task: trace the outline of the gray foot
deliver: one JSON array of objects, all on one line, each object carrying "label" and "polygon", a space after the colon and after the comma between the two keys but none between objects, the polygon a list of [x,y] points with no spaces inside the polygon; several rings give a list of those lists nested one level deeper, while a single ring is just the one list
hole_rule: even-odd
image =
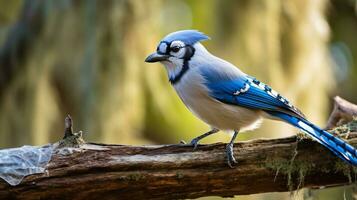
[{"label": "gray foot", "polygon": [[193,150],[196,150],[199,143],[199,139],[195,138],[196,139],[191,140],[190,145],[192,145],[193,146]]},{"label": "gray foot", "polygon": [[237,164],[237,162],[234,157],[233,148],[233,144],[228,144],[226,147],[226,159],[227,163],[230,168],[234,168],[233,165]]}]

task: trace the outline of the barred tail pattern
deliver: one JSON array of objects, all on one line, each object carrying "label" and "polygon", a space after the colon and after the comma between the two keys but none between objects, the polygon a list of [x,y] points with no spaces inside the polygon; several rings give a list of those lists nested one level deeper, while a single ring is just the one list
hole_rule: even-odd
[{"label": "barred tail pattern", "polygon": [[307,120],[299,118],[283,113],[278,112],[268,111],[268,113],[275,117],[279,118],[288,123],[300,129],[312,137],[318,142],[327,148],[331,151],[337,156],[343,160],[357,167],[357,150],[352,146],[346,142],[339,138],[313,124]]}]

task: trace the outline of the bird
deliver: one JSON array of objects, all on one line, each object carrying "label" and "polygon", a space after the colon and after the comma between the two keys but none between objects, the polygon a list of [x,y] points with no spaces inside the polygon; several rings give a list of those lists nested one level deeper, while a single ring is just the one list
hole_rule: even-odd
[{"label": "bird", "polygon": [[166,69],[169,81],[182,101],[190,111],[200,119],[211,127],[209,131],[191,140],[190,144],[196,149],[200,140],[219,131],[229,131],[234,132],[230,141],[226,146],[225,153],[226,162],[229,167],[233,167],[237,162],[233,153],[233,148],[234,142],[239,132],[250,130],[257,128],[263,118],[277,120],[285,122],[297,128],[306,133],[341,159],[352,165],[357,165],[357,152],[355,148],[341,139],[322,129],[309,121],[301,111],[290,103],[287,99],[278,93],[269,86],[252,76],[248,75],[229,62],[215,56],[208,51],[200,42],[211,39],[205,34],[196,30],[180,30],[166,35],[159,43],[155,52],[149,55],[144,61],[148,63],[153,63],[160,62]]}]

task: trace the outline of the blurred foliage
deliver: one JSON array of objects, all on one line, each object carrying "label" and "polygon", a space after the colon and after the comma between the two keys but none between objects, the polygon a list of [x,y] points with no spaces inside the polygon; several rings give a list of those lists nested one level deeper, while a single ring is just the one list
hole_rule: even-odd
[{"label": "blurred foliage", "polygon": [[[285,1],[253,0],[227,1],[215,0],[113,0],[107,1],[85,0],[16,0],[10,1],[0,0],[0,148],[28,144],[40,144],[57,141],[62,137],[64,117],[69,113],[73,116],[75,129],[84,130],[84,137],[89,141],[126,144],[175,143],[182,139],[188,140],[208,130],[207,126],[194,117],[182,104],[167,80],[166,73],[161,65],[149,65],[143,62],[147,54],[155,50],[158,42],[167,33],[181,29],[197,29],[208,34],[213,39],[203,43],[212,53],[233,63],[246,72],[269,84],[293,102],[315,123],[324,125],[329,111],[329,97],[334,94],[339,94],[357,103],[356,89],[357,85],[357,26],[355,1],[347,0],[295,0]],[[284,123],[265,122],[262,128],[250,134],[239,135],[239,140],[251,138],[279,136],[293,134],[297,131]],[[226,141],[231,137],[223,132],[204,140],[208,142]]]},{"label": "blurred foliage", "polygon": [[10,3],[6,0],[0,0],[0,6],[1,4],[0,11],[0,26],[6,26],[15,23],[17,15],[18,15],[21,9],[22,1],[20,0],[14,0]]},{"label": "blurred foliage", "polygon": [[333,61],[332,66],[338,85],[338,90],[334,91],[334,94],[339,95],[356,103],[357,101],[357,36],[357,0],[332,0],[330,3],[330,11],[327,16],[332,30],[333,30],[330,44],[330,48]]},{"label": "blurred foliage", "polygon": [[[182,1],[178,0],[162,1],[108,1],[99,3],[95,0],[83,1],[51,1],[38,0],[8,3],[8,7],[18,12],[17,17],[11,12],[3,12],[4,17],[13,20],[12,26],[3,26],[2,30],[7,33],[3,40],[0,64],[3,73],[0,77],[1,110],[0,119],[0,145],[4,147],[23,144],[40,144],[58,139],[61,134],[63,117],[68,113],[72,114],[77,128],[83,129],[86,138],[93,141],[115,143],[177,142],[181,139],[187,140],[207,130],[206,126],[192,115],[182,104],[167,80],[164,70],[161,66],[153,66],[142,63],[145,56],[156,47],[157,43],[164,34],[180,29],[195,28],[207,33],[214,39],[205,43],[212,52],[238,65],[245,71],[270,84],[300,107],[312,121],[324,123],[327,112],[327,97],[333,82],[329,69],[327,45],[329,29],[324,16],[326,1],[320,0],[311,3],[307,1],[268,1],[264,0],[244,1]],[[267,128],[277,136],[281,134],[293,134],[293,128],[274,122],[270,122],[250,137],[265,137]],[[218,134],[208,139],[210,141],[228,140],[230,135]],[[324,71],[324,78],[316,81],[316,73]],[[245,139],[248,135],[242,135],[240,139]]]}]

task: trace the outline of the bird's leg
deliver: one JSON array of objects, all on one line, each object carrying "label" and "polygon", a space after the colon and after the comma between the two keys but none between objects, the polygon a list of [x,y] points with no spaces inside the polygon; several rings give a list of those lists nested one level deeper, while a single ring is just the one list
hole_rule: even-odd
[{"label": "bird's leg", "polygon": [[214,128],[208,132],[205,133],[191,140],[190,145],[191,145],[194,147],[194,151],[197,148],[198,144],[199,141],[204,138],[208,136],[218,132],[219,130],[215,128]]},{"label": "bird's leg", "polygon": [[231,164],[236,164],[237,162],[234,157],[233,149],[234,141],[236,138],[239,132],[240,131],[235,130],[232,139],[231,137],[231,141],[227,144],[226,149],[226,155],[227,163],[229,167],[233,168],[233,165]]}]

